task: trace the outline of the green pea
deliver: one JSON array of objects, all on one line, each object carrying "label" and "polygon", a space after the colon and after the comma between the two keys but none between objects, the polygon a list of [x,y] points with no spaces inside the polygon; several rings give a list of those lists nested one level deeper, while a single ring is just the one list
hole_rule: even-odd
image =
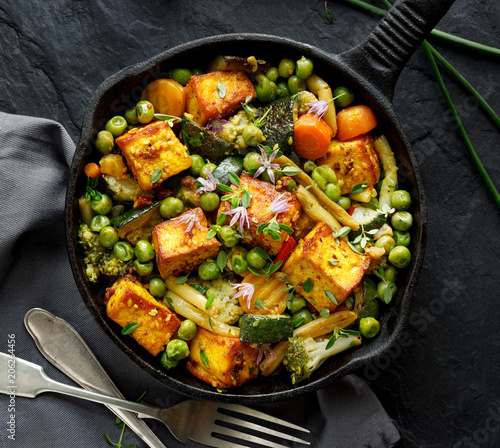
[{"label": "green pea", "polygon": [[276,82],[279,76],[279,72],[277,67],[272,66],[267,70],[266,74],[265,74],[268,79],[273,82]]},{"label": "green pea", "polygon": [[104,215],[108,214],[111,210],[113,206],[112,200],[111,199],[108,195],[104,194],[102,194],[100,199],[93,199],[91,202],[91,207],[97,214]]},{"label": "green pea", "polygon": [[201,69],[197,68],[193,68],[192,71],[193,76],[198,76],[204,74],[204,73]]},{"label": "green pea", "polygon": [[153,104],[148,101],[143,100],[145,101],[139,101],[137,104],[136,108],[138,121],[143,124],[146,124],[150,122],[153,118],[155,113]]},{"label": "green pea", "polygon": [[149,262],[143,263],[136,259],[135,261],[134,259],[134,267],[137,273],[141,276],[147,276],[151,274],[154,266],[152,261]]},{"label": "green pea", "polygon": [[211,162],[207,162],[203,167],[200,172],[200,176],[205,179],[207,179],[208,175],[208,173],[212,173],[217,167],[217,165]]},{"label": "green pea", "polygon": [[[272,183],[271,180],[271,179],[267,171],[267,170],[260,175],[260,179],[266,182]],[[275,183],[282,177],[282,173],[281,172],[277,170],[273,170],[274,177],[275,181]]]},{"label": "green pea", "polygon": [[321,167],[318,167],[313,170],[311,177],[315,181],[317,185],[321,190],[325,190],[327,183],[326,179],[323,176],[322,172]]},{"label": "green pea", "polygon": [[298,77],[303,80],[307,79],[308,77],[312,75],[314,67],[313,62],[312,60],[307,58],[303,56],[298,60],[296,62],[296,67],[295,72],[297,76]]},{"label": "green pea", "polygon": [[397,230],[402,231],[407,231],[412,225],[413,221],[413,217],[409,212],[403,211],[398,211],[392,216],[391,221],[392,227]]},{"label": "green pea", "polygon": [[379,248],[383,248],[387,254],[396,246],[396,242],[395,241],[391,236],[385,235],[376,240],[376,241],[374,245]]},{"label": "green pea", "polygon": [[245,155],[245,156],[243,160],[243,164],[244,168],[247,172],[250,172],[253,168],[253,170],[257,170],[261,165],[259,161],[260,158],[261,160],[261,155],[256,152],[250,152]]},{"label": "green pea", "polygon": [[296,181],[292,178],[291,177],[286,187],[287,191],[291,192],[296,189],[297,189],[297,185]]},{"label": "green pea", "polygon": [[385,291],[389,288],[391,289],[392,296],[393,298],[397,290],[396,284],[392,284],[391,286],[391,282],[390,282],[386,280],[379,282],[377,286],[377,292],[378,296],[382,299],[385,295]]},{"label": "green pea", "polygon": [[384,277],[386,281],[390,283],[392,282],[396,282],[397,276],[397,271],[395,267],[391,265],[389,265],[384,271]]},{"label": "green pea", "polygon": [[110,153],[114,146],[114,138],[112,132],[105,130],[101,130],[97,135],[95,143],[97,149],[100,153],[104,155]]},{"label": "green pea", "polygon": [[397,246],[391,250],[388,257],[390,262],[397,268],[403,268],[409,265],[411,258],[411,254],[408,248],[404,246]]},{"label": "green pea", "polygon": [[107,131],[111,133],[114,137],[118,137],[124,133],[126,129],[127,125],[127,122],[124,117],[120,116],[115,116],[106,123],[105,128]]},{"label": "green pea", "polygon": [[390,198],[391,206],[398,210],[407,210],[411,205],[411,197],[408,191],[402,190],[397,190],[392,193]]},{"label": "green pea", "polygon": [[306,90],[306,84],[304,80],[295,75],[294,75],[289,78],[288,79],[288,86],[291,93],[293,95],[299,92]]},{"label": "green pea", "polygon": [[296,295],[295,295],[289,309],[292,314],[296,313],[297,312],[306,306],[306,301],[303,297]]},{"label": "green pea", "polygon": [[156,298],[162,298],[166,296],[167,290],[165,283],[161,278],[157,277],[151,279],[149,285],[149,291],[152,296]]},{"label": "green pea", "polygon": [[287,58],[285,58],[280,61],[278,68],[279,77],[280,76],[284,78],[288,78],[292,75],[295,70],[295,66],[296,66],[295,62],[291,59]]},{"label": "green pea", "polygon": [[272,99],[275,99],[277,95],[278,88],[276,83],[272,81],[270,81],[270,83],[272,90]]},{"label": "green pea", "polygon": [[235,235],[237,235],[237,231],[232,228],[229,226],[223,226],[219,232],[218,231],[218,235],[221,240],[225,246],[229,248],[232,247],[236,246],[238,243],[238,237],[237,239]]},{"label": "green pea", "polygon": [[262,102],[268,102],[272,100],[273,96],[273,90],[269,79],[264,75],[260,74],[255,76],[255,80],[257,84],[255,86],[255,92],[256,90],[258,100]]},{"label": "green pea", "polygon": [[204,194],[203,194],[200,199],[200,205],[203,210],[209,212],[215,210],[219,206],[220,200],[218,195],[214,192],[209,192]]},{"label": "green pea", "polygon": [[147,262],[151,260],[155,257],[155,253],[153,249],[151,244],[146,240],[140,240],[136,242],[135,250],[134,248],[136,258],[142,263]]},{"label": "green pea", "polygon": [[175,368],[179,363],[179,361],[178,360],[170,359],[168,356],[166,351],[165,350],[162,354],[161,358],[161,362],[164,368],[168,370]]},{"label": "green pea", "polygon": [[125,114],[125,118],[128,123],[132,125],[137,125],[139,122],[137,115],[137,107],[135,106],[126,111]]},{"label": "green pea", "polygon": [[397,246],[403,246],[408,247],[410,243],[411,239],[410,233],[406,231],[402,231],[394,230],[393,235],[393,239],[394,237]]},{"label": "green pea", "polygon": [[351,200],[349,197],[345,196],[341,196],[337,202],[345,211],[349,210],[351,206]]},{"label": "green pea", "polygon": [[221,272],[218,267],[215,261],[205,261],[199,266],[198,271],[198,276],[203,280],[213,280],[218,278],[221,276]]},{"label": "green pea", "polygon": [[203,157],[198,154],[192,154],[191,157],[190,155],[192,164],[190,168],[190,172],[196,177],[200,176],[201,171],[205,164]]},{"label": "green pea", "polygon": [[160,211],[161,216],[167,219],[173,218],[181,213],[184,207],[183,202],[178,198],[173,197],[169,197],[163,199],[160,204],[159,213]]},{"label": "green pea", "polygon": [[119,241],[118,231],[113,227],[111,226],[105,226],[107,227],[102,228],[99,234],[99,240],[102,246],[108,248],[115,246],[113,245]]},{"label": "green pea", "polygon": [[326,194],[328,198],[335,202],[339,200],[341,196],[340,191],[340,187],[338,184],[334,183],[327,183],[325,190],[325,194]]},{"label": "green pea", "polygon": [[321,165],[319,168],[322,175],[326,180],[328,182],[336,184],[337,182],[337,178],[335,172],[330,166],[326,165]]},{"label": "green pea", "polygon": [[231,261],[232,270],[236,273],[241,275],[245,273],[248,269],[248,263],[242,254],[238,254],[233,254]]},{"label": "green pea", "polygon": [[192,339],[193,339],[197,332],[197,327],[195,323],[191,320],[189,319],[185,319],[181,324],[178,330],[178,334],[179,338],[188,341]]},{"label": "green pea", "polygon": [[250,146],[257,146],[262,142],[264,137],[261,129],[253,124],[249,124],[243,129],[242,136],[245,142]]},{"label": "green pea", "polygon": [[378,210],[380,208],[378,200],[376,197],[372,197],[368,203],[364,203],[365,206],[374,210]]},{"label": "green pea", "polygon": [[380,329],[380,323],[375,319],[371,317],[365,317],[360,320],[359,327],[360,331],[364,337],[369,338],[373,338],[379,333]]},{"label": "green pea", "polygon": [[89,225],[90,230],[94,232],[99,232],[103,229],[102,228],[110,225],[110,220],[107,216],[103,215],[97,215],[92,218],[92,219]]},{"label": "green pea", "polygon": [[316,163],[315,162],[311,160],[306,160],[308,161],[304,162],[303,168],[306,173],[312,173],[317,167]]},{"label": "green pea", "polygon": [[277,87],[276,96],[279,98],[284,98],[290,96],[291,94],[290,90],[288,86],[288,83],[283,81],[278,83],[277,82]]},{"label": "green pea", "polygon": [[188,357],[190,353],[188,344],[184,340],[180,339],[173,339],[168,342],[166,349],[167,357],[170,359],[178,360],[178,361]]},{"label": "green pea", "polygon": [[295,324],[295,322],[299,325],[303,325],[308,323],[312,321],[313,319],[311,314],[310,311],[305,308],[304,308],[294,313],[293,313],[291,317],[294,322]]},{"label": "green pea", "polygon": [[193,74],[191,70],[186,68],[176,68],[172,70],[171,69],[170,77],[179,83],[184,86],[188,83],[190,79]]},{"label": "green pea", "polygon": [[127,242],[123,241],[118,241],[118,242],[114,244],[113,249],[115,256],[119,259],[123,261],[127,261],[131,260],[134,256],[134,250],[131,245]]},{"label": "green pea", "polygon": [[254,268],[259,269],[263,268],[266,265],[268,260],[262,256],[257,252],[256,248],[252,248],[248,253],[246,259],[249,265]]},{"label": "green pea", "polygon": [[350,105],[354,100],[354,94],[352,90],[344,86],[340,86],[333,90],[333,97],[335,98],[334,102],[337,107],[344,108]]}]

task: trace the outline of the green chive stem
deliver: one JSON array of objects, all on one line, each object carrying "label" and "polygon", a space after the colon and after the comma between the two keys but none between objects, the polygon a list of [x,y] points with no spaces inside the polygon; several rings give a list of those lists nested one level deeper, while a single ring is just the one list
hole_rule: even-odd
[{"label": "green chive stem", "polygon": [[432,52],[430,46],[426,40],[422,44],[430,63],[432,69],[443,96],[456,122],[460,134],[468,150],[470,155],[480,174],[486,184],[498,206],[500,206],[500,195],[495,187],[474,148],[464,127],[448,91],[447,90]]}]

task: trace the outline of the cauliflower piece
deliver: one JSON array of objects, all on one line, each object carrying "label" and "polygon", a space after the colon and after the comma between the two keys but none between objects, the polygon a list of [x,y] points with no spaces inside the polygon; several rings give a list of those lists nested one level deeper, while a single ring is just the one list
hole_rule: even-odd
[{"label": "cauliflower piece", "polygon": [[307,91],[303,91],[301,92],[300,93],[300,99],[298,99],[297,104],[298,114],[301,115],[308,112],[311,107],[307,104],[312,103],[318,101],[317,97],[311,92]]},{"label": "cauliflower piece", "polygon": [[[223,129],[217,133],[217,137],[221,139],[230,143],[235,143],[241,149],[245,149],[249,146],[244,140],[242,136],[243,131],[247,125],[252,123],[252,120],[248,113],[243,109],[236,114],[232,116],[228,119],[228,123],[224,125]],[[256,114],[258,110],[250,106],[249,106]]]},{"label": "cauliflower piece", "polygon": [[203,293],[207,298],[214,294],[215,296],[213,303],[207,311],[211,317],[221,322],[228,324],[232,324],[236,323],[244,312],[237,299],[233,298],[237,291],[235,288],[234,290],[227,279],[220,278],[210,281],[202,280],[197,277],[189,278],[189,285],[199,285],[205,288],[209,288]]},{"label": "cauliflower piece", "polygon": [[119,276],[124,275],[128,272],[132,265],[133,261],[124,262],[116,257],[111,249],[104,248],[100,243],[98,234],[91,231],[87,225],[82,223],[79,228],[78,237],[79,244],[83,247],[84,253],[85,272],[89,281],[94,283],[98,281],[101,274],[112,276]]}]

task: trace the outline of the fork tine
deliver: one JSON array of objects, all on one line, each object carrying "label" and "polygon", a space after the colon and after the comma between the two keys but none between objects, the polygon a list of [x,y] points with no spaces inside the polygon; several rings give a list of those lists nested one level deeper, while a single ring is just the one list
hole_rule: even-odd
[{"label": "fork tine", "polygon": [[195,440],[197,439],[193,438],[190,439],[194,441],[211,447],[220,448],[250,448],[246,445],[243,445],[228,441],[212,437],[208,437],[210,438],[205,438],[202,440]]},{"label": "fork tine", "polygon": [[[221,434],[236,438],[236,439],[240,439],[244,437],[245,441],[260,444],[266,447],[273,448],[288,448],[284,445],[278,444],[262,438],[250,435],[245,433],[221,426],[215,425],[213,433]],[[219,440],[212,437],[211,441],[212,440]],[[238,445],[235,446],[238,447]]]},{"label": "fork tine", "polygon": [[242,405],[230,404],[219,404],[218,407],[220,409],[226,409],[231,411],[240,413],[246,416],[251,416],[270,422],[291,428],[303,432],[309,433],[311,432],[307,429],[291,423],[287,421],[277,418],[265,413],[247,407]]},{"label": "fork tine", "polygon": [[283,439],[303,444],[310,445],[310,443],[306,441],[282,432],[277,431],[260,425],[237,418],[223,414],[217,412],[217,418],[222,421],[240,426],[267,434],[282,438]]}]

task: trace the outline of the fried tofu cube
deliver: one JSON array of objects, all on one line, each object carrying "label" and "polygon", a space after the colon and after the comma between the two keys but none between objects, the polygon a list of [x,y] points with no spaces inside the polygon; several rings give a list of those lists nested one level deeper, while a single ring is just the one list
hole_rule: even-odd
[{"label": "fried tofu cube", "polygon": [[[240,185],[248,190],[251,195],[251,200],[247,212],[249,220],[249,225],[244,225],[243,237],[241,243],[252,248],[258,246],[268,251],[270,255],[277,255],[282,246],[289,236],[283,229],[279,231],[281,240],[273,240],[271,234],[265,235],[261,232],[257,233],[258,225],[268,222],[274,217],[274,213],[269,213],[272,201],[280,197],[279,201],[285,201],[290,208],[278,214],[276,219],[277,223],[285,225],[293,229],[300,216],[301,211],[301,207],[298,201],[293,194],[285,190],[281,192],[277,190],[273,184],[252,177],[243,172],[240,177]],[[218,215],[231,209],[231,203],[228,201],[222,201],[218,211]],[[230,187],[235,191],[239,188],[233,185]],[[231,216],[227,216],[226,223],[230,222]]]},{"label": "fried tofu cube", "polygon": [[326,155],[317,161],[317,165],[328,165],[335,171],[341,191],[342,195],[350,193],[355,185],[362,183],[367,183],[372,186],[378,183],[380,175],[379,159],[373,147],[374,138],[369,134],[365,134],[344,142],[337,139],[333,139],[330,144]]},{"label": "fried tofu cube", "polygon": [[202,328],[198,328],[196,335],[192,340],[190,344],[190,355],[186,363],[187,370],[199,379],[210,384],[214,387],[223,389],[230,388],[242,385],[257,376],[259,369],[257,364],[257,360],[259,349],[253,346],[248,343],[242,342],[238,338],[234,338],[218,335]]},{"label": "fried tofu cube", "polygon": [[[185,89],[186,93],[186,112],[193,116],[193,120],[201,126],[205,125],[209,119],[219,116],[226,117],[230,115],[241,107],[241,103],[245,102],[246,98],[250,95],[254,100],[257,96],[254,86],[244,71],[215,71],[205,74],[192,77]],[[226,89],[224,95],[220,91],[221,86]]]},{"label": "fried tofu cube", "polygon": [[[355,287],[359,284],[370,265],[370,258],[353,252],[346,242],[333,236],[331,228],[323,222],[318,222],[313,229],[296,247],[282,268],[282,272],[288,275],[290,284],[300,285],[295,289],[319,311],[325,308],[332,312],[338,305],[342,304]],[[312,284],[312,288],[309,293],[304,290],[303,284],[309,280]],[[325,291],[332,292],[336,303],[330,299]]]},{"label": "fried tofu cube", "polygon": [[153,245],[155,249],[157,266],[162,277],[165,279],[172,275],[177,275],[182,272],[188,272],[198,268],[201,263],[208,259],[217,257],[219,250],[220,244],[215,238],[207,239],[208,231],[206,218],[201,208],[194,208],[172,219],[163,222],[155,226],[153,233]]},{"label": "fried tofu cube", "polygon": [[138,343],[154,356],[161,352],[166,344],[170,341],[172,335],[176,332],[180,325],[180,320],[165,306],[152,297],[145,288],[140,284],[126,278],[121,278],[111,288],[111,294],[107,303],[106,308],[108,317],[123,327],[130,323],[136,322],[140,325],[130,334]]},{"label": "fried tofu cube", "polygon": [[[191,159],[186,148],[178,139],[168,124],[163,121],[154,121],[148,125],[134,128],[116,139],[116,143],[119,147],[139,185],[143,191],[147,191],[159,185],[165,180],[191,166]],[[156,170],[161,170],[161,175],[153,182],[152,177]]]}]

